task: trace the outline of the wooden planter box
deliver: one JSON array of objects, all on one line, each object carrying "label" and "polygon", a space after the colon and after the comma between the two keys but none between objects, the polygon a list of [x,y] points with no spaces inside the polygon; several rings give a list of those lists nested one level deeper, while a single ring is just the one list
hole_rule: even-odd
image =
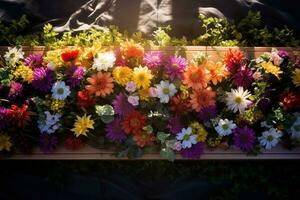
[{"label": "wooden planter box", "polygon": [[[23,160],[28,159],[46,159],[83,160],[126,160],[129,158],[116,158],[113,154],[113,150],[109,149],[97,149],[87,146],[77,151],[71,151],[61,147],[51,154],[44,154],[38,150],[35,150],[32,155],[15,154],[11,157],[7,157],[4,159],[19,159]],[[219,149],[215,149],[212,151],[206,148],[201,158],[203,160],[236,160],[245,159],[249,160],[272,159],[300,159],[300,146],[291,151],[284,149],[279,145],[271,150],[265,150],[260,154],[256,156],[247,155],[242,151],[232,148],[227,150]],[[166,47],[164,48],[154,47],[150,49],[146,49],[147,51],[151,50],[154,51],[163,50],[165,53],[170,54],[176,52],[190,60],[197,52],[205,52],[212,57],[209,58],[214,61],[220,61],[229,48],[227,47],[186,46],[182,47]],[[245,53],[248,58],[255,58],[266,52],[270,52],[273,47],[230,47],[241,49]],[[33,53],[44,53],[48,50],[42,46],[35,47],[22,47],[26,55]],[[289,52],[292,61],[296,59],[296,56],[300,54],[300,48],[280,47],[275,47],[275,48]],[[163,160],[158,153],[154,153],[150,154],[146,154],[138,160]],[[7,50],[8,46],[0,46],[0,55],[3,55]],[[179,154],[176,157],[177,160],[185,160]]]}]

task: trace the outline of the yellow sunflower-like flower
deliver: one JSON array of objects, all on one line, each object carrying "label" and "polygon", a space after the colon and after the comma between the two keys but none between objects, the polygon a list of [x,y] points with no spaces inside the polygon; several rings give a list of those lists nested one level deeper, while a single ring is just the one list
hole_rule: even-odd
[{"label": "yellow sunflower-like flower", "polygon": [[112,74],[113,74],[114,81],[115,81],[119,84],[123,86],[125,86],[127,82],[129,82],[131,80],[132,74],[132,69],[128,68],[130,67],[124,66],[119,66],[115,68],[114,69]]},{"label": "yellow sunflower-like flower", "polygon": [[5,134],[1,135],[0,136],[0,151],[7,150],[5,151],[10,151],[11,145],[12,147],[12,144],[10,140],[10,136],[8,136]]},{"label": "yellow sunflower-like flower", "polygon": [[206,140],[208,133],[205,129],[203,125],[197,122],[192,122],[190,125],[191,129],[192,127],[193,134],[197,135],[197,141],[200,142],[204,142]]},{"label": "yellow sunflower-like flower", "polygon": [[296,69],[293,76],[293,83],[296,85],[294,86],[298,86],[296,87],[300,86],[300,69]]},{"label": "yellow sunflower-like flower", "polygon": [[21,65],[17,67],[14,73],[14,75],[16,78],[20,78],[24,80],[26,82],[31,83],[33,79],[33,71],[30,67],[23,65]]},{"label": "yellow sunflower-like flower", "polygon": [[280,67],[276,66],[270,61],[268,62],[264,62],[261,64],[262,68],[267,72],[265,73],[270,73],[274,75],[279,79],[280,79],[279,75],[282,73],[283,73],[280,69]]},{"label": "yellow sunflower-like flower", "polygon": [[153,77],[150,70],[146,67],[140,67],[142,66],[134,68],[133,75],[132,80],[133,78],[134,83],[136,84],[138,88],[149,88],[151,81],[151,80]]},{"label": "yellow sunflower-like flower", "polygon": [[81,117],[77,116],[76,116],[77,118],[74,124],[74,128],[70,130],[73,131],[76,137],[80,136],[81,135],[87,136],[87,133],[90,131],[87,129],[94,129],[94,121],[92,120],[90,115],[88,116],[87,117],[85,113],[85,115]]}]

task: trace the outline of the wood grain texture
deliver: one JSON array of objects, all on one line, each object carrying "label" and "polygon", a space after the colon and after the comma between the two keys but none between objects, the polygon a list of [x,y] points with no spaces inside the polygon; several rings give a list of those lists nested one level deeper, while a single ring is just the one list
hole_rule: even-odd
[{"label": "wood grain texture", "polygon": [[[62,147],[59,148],[54,152],[50,154],[45,154],[36,149],[31,155],[25,155],[16,153],[12,156],[8,157],[4,157],[1,159],[16,160],[130,160],[127,158],[118,158],[113,155],[113,150],[107,149],[96,149],[89,146],[82,147],[82,149],[75,151],[68,150]],[[269,151],[264,150],[262,153],[255,156],[251,155],[247,155],[243,152],[237,149],[231,149],[227,150],[219,149],[211,150],[205,149],[204,153],[199,160],[263,160],[291,160],[300,159],[300,147],[297,148],[291,151],[282,148],[279,146]],[[149,153],[140,158],[133,160],[165,160],[157,153]],[[178,155],[176,155],[176,160],[188,160]]]}]

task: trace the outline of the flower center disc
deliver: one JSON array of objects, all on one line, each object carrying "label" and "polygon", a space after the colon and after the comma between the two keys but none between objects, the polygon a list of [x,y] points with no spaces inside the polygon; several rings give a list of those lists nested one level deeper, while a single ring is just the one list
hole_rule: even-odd
[{"label": "flower center disc", "polygon": [[58,88],[57,91],[58,94],[62,95],[64,93],[64,89],[62,88]]}]

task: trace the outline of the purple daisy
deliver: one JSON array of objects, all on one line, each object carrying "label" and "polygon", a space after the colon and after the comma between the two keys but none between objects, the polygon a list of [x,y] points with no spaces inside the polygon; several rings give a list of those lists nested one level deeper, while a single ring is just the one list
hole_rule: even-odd
[{"label": "purple daisy", "polygon": [[180,154],[181,152],[181,154],[184,158],[195,159],[193,160],[199,159],[202,154],[203,154],[204,148],[204,144],[202,143],[198,143],[194,145],[191,148],[181,149]]},{"label": "purple daisy", "polygon": [[22,94],[23,89],[23,85],[20,83],[13,81],[12,81],[10,85],[10,89],[8,94],[8,98],[10,99],[14,99],[18,96]]},{"label": "purple daisy", "polygon": [[41,67],[42,68],[38,68],[34,69],[32,85],[35,89],[42,91],[46,91],[45,92],[51,89],[54,80],[53,79],[53,71],[49,69],[45,69]]},{"label": "purple daisy", "polygon": [[162,65],[163,64],[164,56],[162,52],[158,51],[152,51],[145,53],[143,60],[144,65],[145,65],[150,69],[156,69]]},{"label": "purple daisy", "polygon": [[252,150],[256,139],[254,130],[253,130],[247,127],[249,126],[245,126],[242,128],[237,128],[233,130],[233,137],[234,145],[239,148],[245,151],[249,151]]},{"label": "purple daisy", "polygon": [[9,124],[10,118],[10,114],[9,109],[8,109],[4,107],[0,106],[0,130],[2,130]]},{"label": "purple daisy", "polygon": [[34,68],[41,67],[41,66],[43,62],[43,55],[39,53],[37,54],[32,54],[25,58],[24,63],[26,65],[32,68]]},{"label": "purple daisy", "polygon": [[107,123],[105,129],[106,133],[105,136],[110,140],[116,142],[122,142],[126,139],[126,135],[124,131],[122,130],[121,121],[122,121],[119,117],[112,122],[108,124]]},{"label": "purple daisy", "polygon": [[175,135],[181,131],[182,129],[183,128],[184,128],[181,122],[180,116],[176,115],[176,116],[171,117],[168,122],[167,128],[169,129],[171,133]]},{"label": "purple daisy", "polygon": [[165,67],[165,73],[169,76],[170,80],[174,81],[176,78],[180,79],[182,78],[182,74],[184,71],[187,65],[187,63],[186,59],[180,56],[171,56]]},{"label": "purple daisy", "polygon": [[199,119],[200,120],[204,122],[206,122],[210,120],[211,119],[216,117],[218,113],[217,112],[217,107],[214,105],[206,107],[205,107],[200,110],[197,115]]},{"label": "purple daisy", "polygon": [[84,78],[84,73],[85,71],[83,67],[81,66],[72,66],[67,69],[65,73],[67,77],[67,81],[66,81],[71,87],[75,87],[79,85],[81,80]]},{"label": "purple daisy", "polygon": [[115,98],[112,103],[114,108],[115,112],[121,116],[127,115],[129,113],[134,110],[134,107],[128,102],[127,97],[124,93],[119,93]]},{"label": "purple daisy", "polygon": [[58,143],[58,138],[55,136],[47,134],[41,134],[40,137],[39,142],[39,146],[42,152],[45,153],[50,153],[54,151],[56,147],[56,146]]},{"label": "purple daisy", "polygon": [[279,56],[284,59],[288,59],[286,60],[290,59],[290,56],[288,52],[283,50],[279,50],[278,53]]},{"label": "purple daisy", "polygon": [[237,72],[234,76],[233,78],[233,82],[236,87],[242,86],[241,87],[245,88],[245,89],[250,87],[253,81],[253,71],[249,68],[245,66],[242,66]]}]

